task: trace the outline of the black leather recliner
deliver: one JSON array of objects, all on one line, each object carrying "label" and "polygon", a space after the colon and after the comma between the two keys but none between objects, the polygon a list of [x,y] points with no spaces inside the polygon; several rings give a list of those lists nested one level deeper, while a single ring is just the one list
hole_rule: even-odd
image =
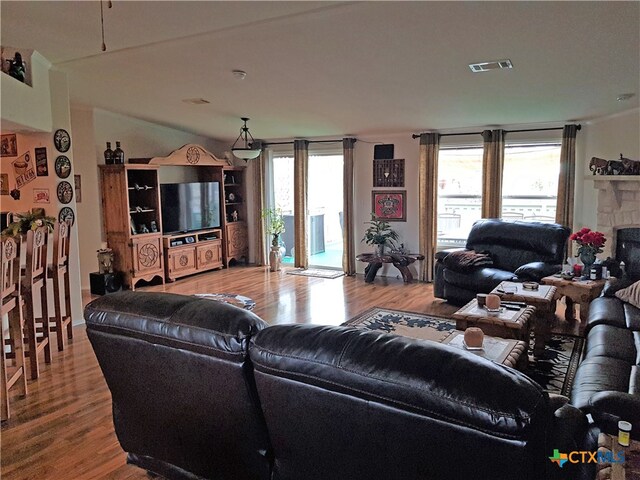
[{"label": "black leather recliner", "polygon": [[463,272],[445,267],[444,260],[447,255],[456,249],[444,250],[436,253],[434,295],[438,298],[443,298],[456,305],[462,305],[473,299],[477,293],[488,293],[503,281],[525,281],[529,280],[540,281],[543,277],[559,272],[563,262],[567,240],[571,232],[569,228],[556,224],[518,221],[508,222],[496,219],[483,219],[474,223],[467,240],[466,249],[490,254],[494,265]]},{"label": "black leather recliner", "polygon": [[556,448],[563,452],[593,447],[584,415],[558,398],[551,398],[523,374],[466,352],[430,342],[344,327],[285,325],[267,327],[253,313],[205,299],[160,293],[122,292],[96,299],[85,308],[87,331],[112,395],[115,430],[129,462],[169,479],[358,480],[473,478],[479,480],[593,478],[592,465],[566,465],[561,469],[548,459]]},{"label": "black leather recliner", "polygon": [[127,291],[101,297],[86,306],[85,315],[88,335],[112,396],[114,425],[121,446],[127,453],[127,461],[168,479],[185,479],[254,480],[268,478],[271,469],[270,444],[255,389],[251,363],[248,357],[249,340],[267,324],[252,313],[221,303],[205,299],[164,293],[143,293]]}]

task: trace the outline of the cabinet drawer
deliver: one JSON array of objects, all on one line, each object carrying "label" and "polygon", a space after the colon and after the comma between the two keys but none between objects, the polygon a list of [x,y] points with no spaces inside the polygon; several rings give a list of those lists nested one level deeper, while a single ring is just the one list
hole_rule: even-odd
[{"label": "cabinet drawer", "polygon": [[222,266],[222,244],[220,240],[215,242],[207,243],[206,245],[198,246],[196,247],[197,269],[208,268],[212,268]]},{"label": "cabinet drawer", "polygon": [[195,271],[196,268],[195,247],[187,247],[189,248],[169,249],[167,257],[167,267],[169,273],[183,273],[189,271]]}]

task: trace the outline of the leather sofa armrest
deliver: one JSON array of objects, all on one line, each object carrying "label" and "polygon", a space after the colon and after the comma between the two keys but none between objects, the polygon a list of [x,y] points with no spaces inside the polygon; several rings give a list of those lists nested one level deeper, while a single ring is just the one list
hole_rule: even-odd
[{"label": "leather sofa armrest", "polygon": [[562,267],[561,265],[544,262],[531,262],[521,266],[514,272],[519,280],[538,281],[547,276],[552,275],[561,271]]},{"label": "leather sofa armrest", "polygon": [[549,393],[549,402],[551,410],[555,412],[555,411],[559,409],[566,404],[570,402],[570,398],[560,394]]},{"label": "leather sofa armrest", "polygon": [[448,254],[459,251],[464,251],[467,249],[463,248],[449,248],[451,249],[446,249],[436,252],[435,257],[436,260],[442,261]]},{"label": "leather sofa armrest", "polygon": [[[567,403],[554,410],[554,404],[559,404],[569,399],[559,395],[557,396],[550,396],[550,403],[553,413],[553,427],[548,444],[550,449],[557,449],[561,452],[579,451],[583,449],[587,436],[589,425],[585,414],[575,407]],[[560,469],[555,466],[550,464],[548,467],[548,478],[553,479],[573,479],[582,478],[580,465],[565,464],[564,468]],[[549,455],[553,454],[550,450]]]},{"label": "leather sofa armrest", "polygon": [[605,391],[594,394],[589,401],[589,410],[597,423],[606,433],[613,434],[618,434],[617,421],[622,420],[629,421],[632,425],[631,436],[635,439],[640,439],[640,395],[614,391]]}]

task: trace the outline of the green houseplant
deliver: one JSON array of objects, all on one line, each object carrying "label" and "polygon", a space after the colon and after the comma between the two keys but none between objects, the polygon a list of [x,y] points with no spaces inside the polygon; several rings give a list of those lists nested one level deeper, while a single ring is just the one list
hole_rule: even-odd
[{"label": "green houseplant", "polygon": [[368,245],[375,245],[377,249],[377,253],[381,256],[384,252],[384,246],[395,247],[395,242],[399,239],[399,235],[392,229],[389,223],[383,220],[376,220],[374,213],[371,213],[371,220],[365,223],[365,225],[369,225],[365,231],[364,237],[360,240]]},{"label": "green houseplant", "polygon": [[56,219],[53,217],[45,216],[42,209],[34,211],[16,214],[13,215],[14,221],[9,224],[2,232],[2,237],[15,237],[26,233],[30,230],[34,230],[45,225],[51,233],[52,232]]},{"label": "green houseplant", "polygon": [[262,218],[267,220],[266,225],[266,229],[268,234],[272,235],[272,246],[277,247],[279,246],[279,238],[281,234],[285,232],[285,228],[283,216],[281,208],[277,207],[278,208],[269,208],[262,211]]}]

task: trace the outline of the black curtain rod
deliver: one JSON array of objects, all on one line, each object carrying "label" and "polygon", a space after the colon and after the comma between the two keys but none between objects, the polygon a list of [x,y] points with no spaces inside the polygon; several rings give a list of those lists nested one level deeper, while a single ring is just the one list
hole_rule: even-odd
[{"label": "black curtain rod", "polygon": [[[307,142],[311,143],[342,143],[343,139],[338,139],[340,140],[311,140]],[[294,144],[294,141],[289,141],[285,142],[270,142],[266,143],[266,142],[261,145],[265,146],[278,145],[283,145]],[[353,139],[356,141],[358,140]]]},{"label": "black curtain rod", "polygon": [[[542,131],[546,131],[563,130],[564,127],[555,127],[551,128],[543,128],[531,129],[509,130],[505,130],[504,133],[516,133],[527,132]],[[440,134],[441,137],[448,136],[476,135],[481,135],[483,132],[470,132],[466,133],[448,133]],[[412,138],[415,139],[420,138],[421,134],[412,134]],[[581,125],[577,125],[577,130],[581,130]]]}]

